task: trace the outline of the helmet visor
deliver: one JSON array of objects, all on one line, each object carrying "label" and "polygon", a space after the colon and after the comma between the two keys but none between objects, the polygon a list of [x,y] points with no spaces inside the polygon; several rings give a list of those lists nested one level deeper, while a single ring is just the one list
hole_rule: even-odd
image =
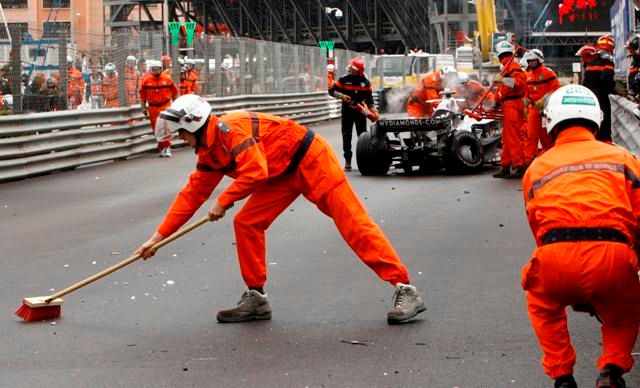
[{"label": "helmet visor", "polygon": [[[173,135],[172,127],[175,128],[177,123],[178,119],[172,116],[165,114],[161,112],[156,122],[155,129],[155,136],[157,141],[160,142],[167,141],[171,139]],[[175,120],[175,124],[171,122]]]}]

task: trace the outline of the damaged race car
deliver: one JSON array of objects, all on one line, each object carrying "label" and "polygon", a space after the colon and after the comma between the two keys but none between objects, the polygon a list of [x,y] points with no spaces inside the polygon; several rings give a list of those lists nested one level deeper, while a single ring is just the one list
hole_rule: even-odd
[{"label": "damaged race car", "polygon": [[385,175],[391,168],[400,169],[407,173],[413,173],[416,166],[421,173],[435,173],[444,168],[449,173],[469,173],[478,172],[484,165],[499,161],[502,132],[501,114],[483,112],[470,115],[462,112],[458,103],[462,100],[453,98],[453,92],[446,90],[440,93],[441,98],[431,118],[411,118],[400,115],[393,115],[380,119],[371,126],[369,130],[359,136],[356,148],[356,161],[361,175]]}]

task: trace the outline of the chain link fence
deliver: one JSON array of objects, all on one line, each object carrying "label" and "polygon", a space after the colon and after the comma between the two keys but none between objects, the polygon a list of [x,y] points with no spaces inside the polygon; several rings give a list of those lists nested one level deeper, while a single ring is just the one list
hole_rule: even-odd
[{"label": "chain link fence", "polygon": [[[182,40],[179,45],[170,45],[170,40],[160,31],[132,31],[126,34],[98,35],[71,35],[66,31],[48,32],[16,28],[11,31],[11,44],[0,44],[0,92],[2,96],[0,114],[56,111],[65,110],[86,110],[139,105],[138,90],[141,78],[147,74],[146,61],[170,57],[166,72],[179,85],[189,65],[195,63],[193,73],[198,94],[211,97],[264,94],[301,93],[325,91],[327,87],[326,57],[319,47],[302,46],[241,38],[199,34],[189,46]],[[335,50],[337,76],[344,74],[347,63],[353,57],[362,56],[367,66],[373,66],[375,57],[345,50]]]}]

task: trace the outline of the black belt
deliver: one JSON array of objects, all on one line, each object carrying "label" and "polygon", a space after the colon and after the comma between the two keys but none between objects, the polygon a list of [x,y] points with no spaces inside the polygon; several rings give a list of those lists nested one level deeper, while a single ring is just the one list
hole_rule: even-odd
[{"label": "black belt", "polygon": [[542,244],[544,245],[561,242],[594,241],[608,241],[613,242],[628,243],[627,237],[621,232],[615,229],[609,228],[560,228],[558,229],[553,229],[545,234],[542,239]]},{"label": "black belt", "polygon": [[168,103],[169,101],[170,103],[170,100],[166,100],[166,101],[159,103],[156,104],[152,103],[148,103],[149,106],[157,107],[162,106]]},{"label": "black belt", "polygon": [[302,159],[308,150],[312,141],[315,137],[315,133],[312,130],[308,129],[302,141],[292,157],[290,162],[287,168],[283,174],[289,174],[294,172],[298,167]]},{"label": "black belt", "polygon": [[503,98],[503,101],[512,100],[521,99],[525,97],[522,95],[518,95],[516,96],[507,96]]}]

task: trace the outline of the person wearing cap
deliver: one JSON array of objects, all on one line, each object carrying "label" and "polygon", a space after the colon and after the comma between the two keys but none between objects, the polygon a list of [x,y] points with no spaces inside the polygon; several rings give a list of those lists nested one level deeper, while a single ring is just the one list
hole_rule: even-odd
[{"label": "person wearing cap", "polygon": [[184,62],[186,71],[185,74],[185,78],[187,82],[191,84],[190,88],[192,92],[196,94],[199,93],[199,88],[198,83],[199,77],[199,73],[196,69],[195,65],[196,63],[193,58],[185,58]]},{"label": "person wearing cap", "polygon": [[527,64],[525,73],[527,82],[527,94],[524,100],[526,116],[526,140],[524,146],[525,167],[530,165],[534,158],[539,154],[539,142],[542,146],[541,151],[547,150],[550,146],[551,142],[546,132],[542,127],[541,114],[542,109],[546,101],[551,94],[560,87],[560,83],[555,72],[544,65],[544,54],[538,49],[533,49],[526,52],[523,58]]},{"label": "person wearing cap", "polygon": [[498,85],[495,95],[496,104],[502,107],[504,115],[502,137],[503,145],[500,162],[501,170],[492,176],[495,178],[521,178],[526,168],[525,163],[524,149],[526,134],[524,111],[524,100],[527,90],[526,77],[515,56],[515,48],[511,42],[503,41],[496,44],[496,52],[501,65],[502,72],[494,77],[494,82]]},{"label": "person wearing cap", "polygon": [[579,85],[566,85],[551,94],[542,112],[543,124],[552,142],[552,147],[535,159],[524,175],[522,186],[527,218],[537,245],[522,272],[522,286],[525,292],[530,320],[543,352],[542,365],[546,374],[555,381],[555,388],[577,388],[573,373],[577,354],[571,343],[567,323],[566,307],[571,306],[577,311],[588,312],[601,320],[602,352],[597,362],[600,372],[595,387],[621,388],[626,387],[622,375],[630,370],[635,361],[632,353],[640,325],[640,283],[638,277],[638,258],[634,249],[640,235],[640,162],[626,149],[595,140],[602,118],[598,97],[586,87]]},{"label": "person wearing cap", "polygon": [[220,311],[217,315],[217,320],[224,323],[271,319],[271,308],[264,289],[267,278],[265,232],[280,214],[301,195],[313,203],[325,214],[331,217],[343,238],[363,262],[383,280],[395,286],[393,309],[386,315],[390,324],[406,322],[426,309],[415,287],[410,284],[409,274],[386,237],[367,212],[350,185],[330,144],[311,130],[289,119],[262,113],[243,111],[234,112],[219,117],[211,114],[211,105],[200,96],[189,94],[178,98],[170,107],[161,113],[155,130],[159,141],[170,138],[175,132],[196,151],[198,159],[196,169],[176,198],[156,232],[135,252],[147,259],[154,254],[153,245],[172,234],[185,224],[204,203],[225,176],[234,179],[213,201],[208,213],[211,221],[220,220],[237,201],[247,200],[233,219],[240,270],[247,288],[236,308]]},{"label": "person wearing cap", "polygon": [[329,90],[333,85],[335,81],[335,77],[336,73],[334,64],[328,64],[327,67],[327,86]]},{"label": "person wearing cap", "polygon": [[598,98],[601,110],[603,111],[603,120],[596,137],[599,140],[612,143],[611,126],[611,106],[609,98],[609,94],[613,93],[615,87],[613,53],[615,46],[613,38],[607,35],[597,39],[596,50],[597,57],[588,63],[585,67],[585,73],[582,85],[590,89]]},{"label": "person wearing cap", "polygon": [[371,84],[365,74],[365,66],[364,61],[359,56],[350,60],[347,69],[348,73],[339,78],[329,89],[328,93],[333,97],[342,101],[341,114],[341,128],[343,144],[343,156],[345,160],[344,170],[349,172],[352,168],[351,164],[352,156],[352,141],[353,127],[355,123],[357,137],[366,131],[366,117],[355,109],[354,106],[360,103],[364,104],[373,112],[377,112],[373,100]]},{"label": "person wearing cap", "polygon": [[[141,86],[139,92],[141,108],[144,115],[150,119],[152,129],[155,134],[156,121],[160,112],[169,107],[172,101],[177,98],[179,92],[171,77],[163,73],[161,62],[156,60],[148,60],[147,62],[150,72],[144,75],[141,81]],[[159,157],[171,157],[171,139],[169,138],[158,143]]]},{"label": "person wearing cap", "polygon": [[[85,87],[82,73],[75,68],[73,59],[71,56],[67,56],[67,73],[68,81],[67,85],[68,108],[71,109],[75,109],[82,103]],[[57,73],[58,81],[60,77],[60,73]]]},{"label": "person wearing cap", "polygon": [[172,76],[172,72],[173,70],[172,65],[172,61],[171,57],[167,55],[163,55],[161,58],[161,64],[163,69],[163,73],[169,76]]},{"label": "person wearing cap", "polygon": [[185,65],[181,69],[179,83],[180,95],[193,94],[195,93],[195,82],[189,79],[187,75],[189,71]]},{"label": "person wearing cap", "polygon": [[102,84],[104,76],[100,70],[100,66],[96,64],[92,66],[92,71],[89,78],[90,90],[90,94],[89,98],[91,109],[97,109],[102,108],[103,100],[103,95]]},{"label": "person wearing cap", "polygon": [[138,72],[136,68],[136,64],[137,60],[135,56],[129,55],[126,59],[125,63],[124,74],[124,81],[126,101],[128,106],[131,106],[137,104],[139,100],[138,97],[138,90],[140,79]]},{"label": "person wearing cap", "polygon": [[102,95],[104,103],[104,107],[109,108],[114,108],[119,106],[118,93],[118,76],[116,72],[116,66],[112,63],[107,63],[104,68],[104,77],[102,81]]}]

